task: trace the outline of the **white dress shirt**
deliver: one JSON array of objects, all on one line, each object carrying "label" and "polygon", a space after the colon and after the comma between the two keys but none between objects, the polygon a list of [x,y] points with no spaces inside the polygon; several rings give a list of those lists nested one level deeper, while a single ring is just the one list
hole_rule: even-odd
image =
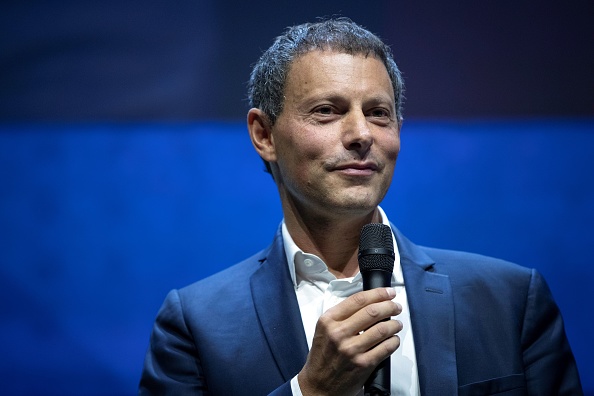
[{"label": "white dress shirt", "polygon": [[[338,279],[329,271],[327,266],[318,256],[306,253],[299,249],[292,239],[283,220],[282,225],[282,233],[286,255],[301,314],[308,345],[310,350],[317,321],[322,314],[351,295],[364,289],[360,272],[354,277]],[[398,334],[400,338],[400,346],[391,356],[391,395],[399,395],[416,396],[420,395],[418,377],[417,365],[409,311],[397,244],[393,235],[395,255],[395,262],[392,280],[392,285],[397,293],[393,301],[398,302],[402,307],[402,311],[396,318],[402,322],[403,328]],[[291,381],[292,393],[298,396],[302,395],[296,376]],[[383,224],[390,225],[384,211],[378,207]]]}]

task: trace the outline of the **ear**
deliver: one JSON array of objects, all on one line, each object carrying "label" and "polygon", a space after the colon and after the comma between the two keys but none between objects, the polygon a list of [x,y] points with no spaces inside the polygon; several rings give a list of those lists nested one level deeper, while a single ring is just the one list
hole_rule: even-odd
[{"label": "ear", "polygon": [[247,117],[247,125],[251,141],[254,147],[262,159],[269,162],[273,162],[276,161],[276,153],[271,128],[267,117],[261,109],[253,108],[249,110]]}]

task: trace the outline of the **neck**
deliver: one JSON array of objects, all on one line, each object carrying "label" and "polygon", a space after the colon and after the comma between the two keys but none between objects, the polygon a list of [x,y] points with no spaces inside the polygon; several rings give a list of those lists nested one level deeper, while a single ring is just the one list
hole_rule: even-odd
[{"label": "neck", "polygon": [[338,278],[342,278],[355,276],[359,271],[357,255],[361,228],[366,224],[374,222],[381,222],[380,212],[375,208],[366,213],[357,215],[329,216],[324,216],[310,212],[294,211],[283,207],[286,226],[293,240],[298,247],[305,252],[317,255],[325,262],[331,272]]}]

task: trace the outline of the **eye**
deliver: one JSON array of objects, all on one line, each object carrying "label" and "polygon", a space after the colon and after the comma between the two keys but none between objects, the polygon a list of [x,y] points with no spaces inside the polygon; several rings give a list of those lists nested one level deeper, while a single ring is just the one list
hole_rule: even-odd
[{"label": "eye", "polygon": [[323,106],[319,106],[314,109],[314,113],[316,113],[324,115],[330,115],[334,113],[334,112],[333,108],[329,105],[321,105]]},{"label": "eye", "polygon": [[370,113],[370,114],[372,117],[381,118],[390,118],[390,112],[385,109],[381,108],[374,108]]}]

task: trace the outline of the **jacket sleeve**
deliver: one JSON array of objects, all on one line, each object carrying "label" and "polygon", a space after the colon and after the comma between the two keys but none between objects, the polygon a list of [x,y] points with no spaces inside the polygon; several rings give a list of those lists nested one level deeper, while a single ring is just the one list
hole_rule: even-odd
[{"label": "jacket sleeve", "polygon": [[528,390],[528,394],[543,395],[583,395],[575,360],[565,333],[562,317],[560,312],[545,281],[537,271],[533,269],[528,292],[522,330],[522,344],[526,383]]},{"label": "jacket sleeve", "polygon": [[[139,386],[139,395],[157,395],[162,396],[173,395],[177,396],[190,395],[209,395],[208,386],[194,340],[186,324],[178,291],[173,289],[167,296],[158,314],[154,324]],[[292,392],[289,381],[270,393],[275,396],[291,396]]]},{"label": "jacket sleeve", "polygon": [[207,395],[208,393],[197,350],[184,320],[178,292],[174,289],[167,296],[158,314],[154,324],[139,386],[139,395]]}]

